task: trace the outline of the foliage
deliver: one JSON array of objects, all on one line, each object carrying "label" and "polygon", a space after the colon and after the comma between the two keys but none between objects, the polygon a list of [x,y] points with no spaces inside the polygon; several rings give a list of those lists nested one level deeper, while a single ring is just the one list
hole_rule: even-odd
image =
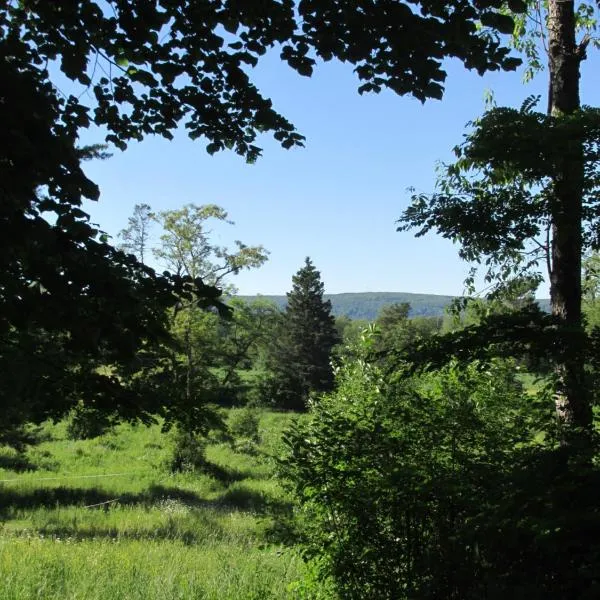
[{"label": "foliage", "polygon": [[[76,3],[10,0],[0,6],[0,78],[3,83],[0,108],[3,153],[0,162],[0,257],[0,371],[11,374],[0,381],[2,408],[11,406],[10,424],[66,414],[80,398],[93,398],[116,411],[149,419],[144,397],[136,397],[126,375],[132,373],[138,351],[162,343],[167,335],[165,313],[186,294],[205,306],[218,304],[219,292],[202,281],[157,274],[107,243],[107,236],[91,225],[81,203],[99,198],[99,188],[83,173],[82,160],[107,154],[100,147],[77,148],[85,129],[98,127],[107,142],[121,149],[151,134],[168,138],[182,124],[192,138],[205,137],[210,154],[229,147],[252,163],[261,153],[255,142],[259,132],[271,132],[284,148],[302,144],[303,138],[251,81],[247,72],[271,46],[280,45],[282,59],[302,75],[311,75],[316,57],[353,63],[362,82],[361,92],[385,87],[420,98],[441,97],[445,74],[440,65],[445,57],[454,56],[476,71],[514,69],[517,63],[495,35],[513,22],[495,12],[496,2],[476,3],[454,0],[444,7],[424,2],[421,15],[404,4],[392,7],[384,3],[365,14],[361,6],[337,2],[269,2],[244,6],[223,2],[203,7],[190,0],[139,2],[86,0]],[[113,376],[98,376],[98,365],[114,365]],[[35,348],[32,371],[23,369],[23,359]],[[405,51],[407,41],[417,44],[419,53]],[[479,18],[489,26],[483,33],[476,28]]]},{"label": "foliage", "polygon": [[236,251],[232,252],[225,248],[214,245],[210,240],[211,231],[206,228],[211,219],[233,225],[225,209],[213,204],[203,205],[189,204],[180,209],[160,212],[156,217],[163,230],[160,240],[160,244],[154,251],[155,256],[164,264],[167,269],[179,275],[188,275],[194,279],[199,278],[208,283],[222,287],[227,277],[244,269],[260,267],[266,260],[268,254],[262,246],[248,246],[236,240]]},{"label": "foliage", "polygon": [[[379,367],[364,360],[375,342],[372,336],[366,337],[362,357],[345,362],[338,372],[338,390],[313,404],[307,419],[288,431],[286,438],[288,454],[282,465],[302,505],[304,542],[308,556],[319,556],[319,567],[324,576],[333,576],[341,598],[394,598],[463,599],[515,597],[550,598],[593,597],[597,590],[597,544],[585,544],[581,528],[598,526],[595,486],[599,475],[593,467],[573,468],[557,446],[551,405],[544,399],[525,395],[516,377],[514,362],[495,359],[464,364],[453,362],[436,373],[414,378],[403,376],[385,379]],[[579,512],[572,510],[569,492]]]},{"label": "foliage", "polygon": [[231,413],[227,424],[228,430],[232,437],[234,448],[239,451],[252,454],[256,452],[261,440],[259,428],[260,420],[260,414],[256,408],[252,407],[245,407],[237,411]]},{"label": "foliage", "polygon": [[[525,57],[525,69],[523,73],[523,82],[529,82],[539,73],[544,70],[545,64],[543,53],[547,52],[548,0],[527,0],[528,10],[518,14],[512,13],[508,5],[504,13],[512,15],[515,25],[511,41],[511,45]],[[575,22],[576,30],[583,32],[587,36],[593,36],[597,26],[597,20],[593,3],[583,2],[577,2],[575,13]],[[598,48],[599,42],[597,38],[591,38],[594,45]]]},{"label": "foliage", "polygon": [[[246,73],[247,65],[256,66],[261,56],[274,44],[282,44],[281,58],[303,75],[311,75],[315,61],[311,52],[324,59],[337,58],[355,65],[362,83],[361,92],[388,87],[400,94],[411,93],[421,99],[441,96],[445,74],[440,65],[445,57],[456,56],[468,67],[482,73],[487,70],[513,69],[519,64],[493,33],[512,30],[512,19],[495,12],[501,2],[474,3],[454,0],[441,7],[424,1],[416,13],[405,4],[376,6],[364,13],[360,5],[345,6],[336,1],[295,4],[270,2],[257,7],[220,5],[200,11],[195,3],[183,0],[139,5],[113,0],[107,8],[91,0],[66,8],[38,2],[9,2],[0,13],[6,55],[14,59],[8,66],[25,68],[43,64],[44,58],[55,60],[63,76],[86,89],[92,89],[97,104],[92,111],[81,94],[59,102],[66,121],[86,128],[93,122],[108,128],[108,140],[121,146],[152,133],[168,137],[182,123],[193,138],[207,137],[210,153],[229,146],[252,160],[260,150],[252,144],[258,131],[270,131],[286,148],[302,141],[291,125],[273,109],[270,101],[262,97]],[[482,34],[476,26],[480,21],[491,29]],[[408,46],[421,48],[418,55],[404,51]],[[50,78],[46,65],[41,68],[43,78]],[[512,8],[526,9],[517,2]]]},{"label": "foliage", "polygon": [[378,346],[381,351],[390,350],[395,347],[401,347],[406,345],[408,332],[408,317],[410,310],[410,305],[407,303],[395,303],[381,309],[375,322],[378,329]]},{"label": "foliage", "polygon": [[[417,237],[434,229],[444,237],[460,243],[459,256],[476,265],[466,283],[474,287],[476,266],[484,265],[486,283],[492,288],[492,296],[500,296],[517,288],[536,288],[545,270],[550,281],[552,312],[556,318],[552,328],[546,328],[547,336],[554,335],[553,341],[545,345],[546,355],[555,370],[556,408],[570,441],[582,440],[591,433],[592,413],[584,369],[586,358],[582,316],[581,255],[597,247],[598,203],[598,153],[600,145],[600,112],[593,108],[578,109],[578,101],[568,109],[559,107],[555,95],[551,100],[552,111],[545,115],[534,111],[538,98],[527,98],[520,110],[494,107],[476,121],[463,144],[455,148],[456,162],[442,169],[435,194],[413,194],[411,205],[401,217],[399,230],[417,229]],[[514,324],[506,322],[506,337],[513,339],[530,310],[524,302],[524,316],[515,315]],[[585,44],[579,47],[571,71],[578,74],[579,64],[585,55]],[[551,68],[551,77],[558,77],[559,67]],[[568,30],[567,16],[560,26]]]},{"label": "foliage", "polygon": [[[0,119],[3,141],[0,229],[1,251],[0,310],[0,402],[8,417],[1,426],[12,429],[27,421],[37,422],[66,414],[83,396],[128,418],[135,415],[147,420],[148,407],[144,397],[135,397],[128,381],[118,376],[130,370],[141,348],[168,341],[165,310],[175,304],[178,295],[188,295],[193,288],[204,305],[218,304],[219,291],[197,281],[158,275],[108,244],[106,236],[90,224],[87,215],[79,208],[84,198],[96,200],[100,191],[83,173],[82,160],[105,156],[100,147],[78,148],[76,99],[64,100],[47,80],[48,71],[38,67],[50,58],[25,34],[27,20],[35,18],[35,11],[9,3],[0,8],[2,78],[5,82]],[[99,365],[114,365],[111,373],[98,372]],[[44,3],[34,5],[43,12]]]},{"label": "foliage", "polygon": [[90,407],[80,402],[71,412],[69,420],[66,429],[66,434],[69,439],[75,440],[95,438],[105,434],[114,423],[114,416]]},{"label": "foliage", "polygon": [[147,204],[144,203],[135,205],[133,215],[128,218],[128,226],[119,233],[119,237],[122,241],[119,248],[124,251],[133,254],[138,259],[140,263],[145,264],[145,261],[149,247],[150,229],[155,216],[152,212],[151,207]]},{"label": "foliage", "polygon": [[[175,418],[181,425],[191,429],[190,434],[202,428],[199,422],[199,411],[211,420],[209,404],[219,399],[228,381],[220,381],[214,369],[219,363],[221,345],[219,316],[213,311],[203,310],[197,306],[197,299],[181,297],[173,310],[169,312],[170,332],[177,344],[175,349],[166,348],[160,360],[160,372],[171,386],[171,395],[177,399],[176,404],[182,407],[181,416]],[[179,276],[207,281],[215,285],[225,285],[227,276],[243,270],[260,266],[266,261],[267,253],[261,246],[250,247],[238,241],[234,252],[211,243],[207,222],[214,220],[231,224],[226,211],[217,205],[195,205],[189,204],[180,209],[161,212],[156,218],[163,228],[159,246],[154,251],[156,257]]]},{"label": "foliage", "polygon": [[248,439],[256,443],[260,442],[259,427],[259,413],[255,408],[247,407],[231,413],[228,423],[228,431],[236,438],[241,438]]},{"label": "foliage", "polygon": [[[402,354],[419,343],[436,335],[442,330],[443,319],[439,317],[416,317],[409,320],[410,307],[409,303],[397,303],[382,308],[374,324],[373,331],[375,335],[373,356],[377,356],[382,363],[387,363],[390,355]],[[355,349],[360,340],[355,339],[349,348]]]},{"label": "foliage", "polygon": [[595,251],[588,254],[584,259],[582,276],[583,282],[583,309],[586,319],[586,323],[589,330],[600,326],[600,255]]},{"label": "foliage", "polygon": [[330,390],[333,385],[333,374],[331,362],[332,351],[338,340],[334,317],[331,314],[331,303],[323,298],[324,286],[319,273],[307,256],[304,266],[292,277],[293,285],[292,290],[288,294],[288,304],[281,318],[276,338],[272,341],[267,365],[272,374],[269,397],[280,407],[304,410],[311,392],[321,392]]},{"label": "foliage", "polygon": [[577,153],[577,148],[564,147],[564,140],[581,139],[583,143],[586,180],[584,191],[584,244],[592,249],[597,243],[595,233],[600,215],[597,202],[599,177],[598,166],[600,134],[600,110],[588,108],[574,115],[550,116],[531,110],[537,101],[533,99],[519,110],[508,108],[493,108],[473,124],[473,129],[462,145],[455,148],[456,162],[445,167],[439,172],[438,189],[433,195],[413,194],[411,205],[400,219],[399,231],[417,229],[417,237],[434,230],[444,237],[460,243],[459,255],[467,261],[485,265],[485,282],[502,284],[524,276],[540,281],[542,270],[547,267],[552,219],[552,192],[559,162],[570,152]]},{"label": "foliage", "polygon": [[399,324],[403,326],[408,319],[410,312],[410,304],[406,302],[396,303],[382,308],[379,313],[377,319],[377,325],[384,330],[392,329]]},{"label": "foliage", "polygon": [[206,441],[187,429],[176,428],[173,433],[174,443],[173,454],[169,461],[169,469],[173,472],[184,472],[200,470],[206,466],[206,458],[205,454],[206,446]]},{"label": "foliage", "polygon": [[234,310],[231,319],[220,321],[218,331],[218,352],[217,363],[220,368],[219,385],[222,397],[221,401],[226,400],[230,403],[237,401],[247,401],[250,396],[256,396],[256,384],[250,376],[242,377],[241,373],[249,374],[252,370],[256,372],[265,369],[266,353],[271,340],[276,334],[279,312],[277,306],[267,300],[259,299],[249,302],[234,298],[228,304]]}]

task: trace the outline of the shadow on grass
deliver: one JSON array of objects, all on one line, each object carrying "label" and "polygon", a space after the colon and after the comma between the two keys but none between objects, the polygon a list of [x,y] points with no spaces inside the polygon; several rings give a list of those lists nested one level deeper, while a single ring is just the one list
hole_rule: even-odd
[{"label": "shadow on grass", "polygon": [[191,520],[184,515],[181,519],[171,517],[164,523],[145,528],[124,529],[120,530],[114,527],[104,527],[100,525],[88,525],[70,526],[62,523],[57,525],[49,524],[36,529],[36,534],[46,537],[65,539],[70,539],[78,541],[103,539],[116,540],[159,541],[176,541],[188,545],[196,545],[209,540],[214,542],[228,537],[228,532],[214,519],[210,519],[205,516],[200,524],[196,520]]},{"label": "shadow on grass", "polygon": [[[35,533],[43,536],[77,540],[98,539],[119,539],[152,541],[167,540],[177,541],[189,545],[229,539],[232,534],[219,521],[219,513],[248,512],[263,516],[269,515],[277,520],[291,514],[290,505],[254,491],[241,488],[227,491],[217,500],[206,500],[193,492],[175,487],[156,485],[139,494],[123,494],[117,500],[113,494],[97,488],[74,488],[62,487],[32,490],[18,490],[0,489],[0,520],[9,521],[14,518],[23,519],[23,510],[40,508],[55,509],[78,507],[109,512],[124,506],[158,510],[164,514],[159,523],[152,525],[152,518],[145,527],[143,522],[130,528],[120,528],[98,521],[85,523],[85,519],[53,520],[51,511],[44,525],[35,528]],[[268,530],[268,540],[273,539],[272,531]]]},{"label": "shadow on grass", "polygon": [[155,503],[157,498],[163,499],[168,498],[177,500],[190,507],[209,509],[221,512],[251,512],[262,515],[270,514],[275,515],[291,511],[291,504],[258,492],[244,488],[227,489],[220,497],[214,500],[207,500],[200,497],[195,493],[175,487],[152,486],[146,494],[151,503]]},{"label": "shadow on grass", "polygon": [[264,515],[269,514],[275,516],[279,514],[291,512],[292,506],[290,503],[252,490],[241,488],[235,488],[225,492],[217,502],[220,505],[242,511],[248,511]]},{"label": "shadow on grass", "polygon": [[26,456],[16,453],[18,454],[0,454],[0,468],[20,473],[28,471],[34,471],[38,469],[38,466],[29,460]]},{"label": "shadow on grass", "polygon": [[221,497],[215,500],[206,500],[194,492],[180,488],[155,485],[140,493],[124,493],[119,495],[114,492],[108,492],[100,488],[57,487],[53,488],[23,489],[6,487],[0,488],[0,519],[9,520],[16,517],[15,513],[24,509],[82,507],[92,510],[110,510],[120,505],[137,506],[147,509],[154,507],[165,501],[175,500],[190,508],[207,509],[218,511],[249,511],[261,514],[269,513],[274,514],[289,511],[289,504],[254,491],[241,488],[225,491]]},{"label": "shadow on grass", "polygon": [[201,472],[211,477],[224,484],[228,484],[248,478],[247,476],[234,469],[227,469],[222,466],[207,460],[200,471]]}]

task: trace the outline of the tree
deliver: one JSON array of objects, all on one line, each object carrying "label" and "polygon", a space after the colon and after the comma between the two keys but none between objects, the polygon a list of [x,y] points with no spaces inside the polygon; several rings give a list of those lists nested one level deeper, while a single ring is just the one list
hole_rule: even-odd
[{"label": "tree", "polygon": [[120,248],[124,251],[132,254],[138,259],[140,263],[145,264],[145,260],[148,248],[150,230],[154,217],[151,208],[148,204],[135,204],[133,214],[128,220],[128,226],[119,233],[119,237],[122,241]]},{"label": "tree", "polygon": [[[161,212],[156,218],[163,228],[161,243],[154,251],[156,257],[178,276],[197,279],[221,286],[226,285],[226,277],[243,269],[257,268],[265,262],[268,254],[262,246],[248,246],[237,241],[235,253],[211,243],[207,223],[212,220],[233,224],[225,210],[216,205],[195,205],[189,204],[180,209]],[[218,319],[217,315],[198,306],[196,298],[181,298],[170,314],[171,331],[181,350],[172,354],[171,359],[174,376],[173,388],[182,392],[184,405],[191,407],[214,400],[218,391],[219,382],[209,369],[218,363]]]},{"label": "tree", "polygon": [[434,195],[414,194],[412,205],[402,216],[400,229],[419,228],[417,236],[436,228],[443,236],[460,241],[462,258],[487,265],[487,282],[504,283],[514,278],[528,277],[540,280],[540,266],[546,267],[550,283],[552,319],[540,316],[530,327],[521,330],[521,335],[533,341],[541,330],[546,332],[544,353],[552,352],[555,372],[555,400],[557,415],[564,430],[564,443],[583,442],[592,431],[591,399],[585,377],[586,341],[582,318],[582,257],[586,248],[596,248],[599,240],[594,232],[600,215],[598,204],[598,163],[600,143],[600,110],[580,106],[579,89],[580,66],[585,57],[590,38],[587,34],[577,43],[578,15],[593,21],[594,7],[583,2],[575,10],[575,3],[550,0],[542,17],[545,27],[540,33],[547,41],[549,81],[548,114],[533,111],[538,99],[528,98],[520,109],[494,108],[476,121],[464,144],[455,149],[457,162],[446,167]]},{"label": "tree", "polygon": [[333,385],[332,350],[339,340],[334,318],[331,314],[331,301],[323,299],[324,286],[319,273],[307,256],[304,266],[292,277],[293,285],[292,289],[287,295],[288,302],[281,321],[277,337],[272,346],[269,364],[272,371],[275,388],[273,401],[285,407],[304,410],[311,392],[323,392],[331,390]]},{"label": "tree", "polygon": [[210,285],[224,287],[227,277],[246,269],[259,267],[267,260],[268,252],[261,246],[248,246],[239,241],[235,242],[236,250],[232,252],[226,248],[211,244],[209,238],[211,231],[205,227],[210,219],[233,225],[225,210],[215,204],[201,205],[189,204],[180,209],[160,212],[156,218],[164,230],[160,238],[160,244],[154,251],[155,256],[173,273],[189,276],[193,279],[199,278]]},{"label": "tree", "polygon": [[[423,99],[442,96],[445,73],[441,67],[444,57],[454,56],[476,71],[514,69],[518,63],[493,33],[505,30],[511,20],[495,11],[500,2],[455,0],[445,3],[424,1],[417,12],[412,4],[379,2],[365,10],[362,4],[342,1],[241,3],[223,1],[205,5],[191,0],[45,2],[41,0],[9,0],[0,6],[0,142],[0,326],[3,406],[13,406],[16,421],[58,415],[80,397],[105,399],[109,406],[121,404],[131,415],[144,413],[145,396],[136,397],[124,377],[100,376],[96,364],[108,362],[126,374],[133,370],[142,349],[167,337],[165,314],[184,295],[204,305],[218,304],[219,291],[198,280],[160,275],[112,247],[80,208],[84,200],[98,200],[99,188],[85,176],[81,161],[95,154],[76,145],[86,129],[100,127],[107,142],[123,150],[131,140],[138,141],[153,133],[170,139],[174,130],[183,124],[192,138],[205,137],[209,153],[230,147],[251,162],[261,154],[254,142],[259,132],[270,132],[285,148],[302,144],[303,138],[257,89],[246,72],[270,48],[279,44],[282,59],[301,74],[310,75],[317,58],[343,60],[353,64],[362,83],[360,91],[378,91],[384,87]],[[488,25],[481,31],[477,26],[480,19]]]},{"label": "tree", "polygon": [[228,304],[234,310],[231,319],[221,321],[219,331],[219,365],[223,371],[219,383],[221,389],[235,390],[235,386],[239,384],[238,372],[242,369],[250,369],[261,370],[264,352],[276,332],[276,328],[280,311],[276,304],[268,300],[260,298],[250,302],[234,298]]},{"label": "tree", "polygon": [[347,353],[352,351],[352,349],[359,341],[364,330],[369,326],[369,321],[362,319],[354,319],[346,315],[339,315],[335,317],[335,323],[337,334],[339,341],[338,345],[334,349],[336,358],[343,356]]},{"label": "tree", "polygon": [[404,346],[408,335],[408,325],[410,309],[410,304],[406,302],[396,303],[384,307],[380,310],[375,322],[379,331],[378,349],[383,351]]}]

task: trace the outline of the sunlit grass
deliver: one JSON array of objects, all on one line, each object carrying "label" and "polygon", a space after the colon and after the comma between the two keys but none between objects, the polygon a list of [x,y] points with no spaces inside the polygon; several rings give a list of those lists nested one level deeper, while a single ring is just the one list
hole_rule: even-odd
[{"label": "sunlit grass", "polygon": [[280,432],[291,416],[264,411],[260,423],[261,443],[252,455],[234,451],[226,442],[213,442],[207,449],[208,468],[205,473],[170,473],[167,467],[173,441],[157,427],[122,425],[98,439],[74,441],[66,439],[64,423],[45,427],[53,439],[42,443],[21,457],[6,449],[0,452],[0,599],[28,600],[32,598],[138,599],[260,599],[293,597],[289,585],[300,578],[304,567],[293,548],[285,547],[273,532],[277,530],[277,519],[290,510],[290,501],[274,474],[274,462],[279,446]]}]

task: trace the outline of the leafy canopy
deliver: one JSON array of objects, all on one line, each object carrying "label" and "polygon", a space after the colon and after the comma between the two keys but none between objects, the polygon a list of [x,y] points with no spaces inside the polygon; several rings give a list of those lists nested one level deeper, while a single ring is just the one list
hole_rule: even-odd
[{"label": "leafy canopy", "polygon": [[578,158],[582,148],[577,144],[569,144],[566,140],[580,140],[582,144],[585,173],[583,192],[583,249],[599,248],[598,227],[600,223],[600,172],[598,167],[600,155],[600,110],[587,107],[573,115],[551,116],[533,110],[539,98],[529,97],[520,109],[494,108],[475,121],[464,143],[454,148],[457,161],[440,169],[436,191],[432,194],[414,193],[410,204],[399,220],[399,232],[416,228],[418,237],[434,230],[443,237],[460,243],[459,254],[466,261],[484,265],[486,282],[503,286],[515,278],[531,277],[540,281],[543,270],[548,267],[555,181],[562,161]]},{"label": "leafy canopy", "polygon": [[[502,3],[490,0],[410,3],[323,1],[241,2],[233,0],[129,0],[48,2],[44,0],[8,0],[0,5],[0,143],[0,353],[2,405],[13,406],[14,422],[60,413],[82,396],[100,405],[119,406],[130,415],[143,413],[144,399],[126,382],[139,366],[140,351],[169,337],[166,314],[184,295],[204,306],[218,304],[219,292],[199,279],[174,275],[161,276],[113,247],[81,208],[83,200],[98,200],[100,189],[85,175],[82,160],[102,155],[100,151],[78,148],[83,130],[97,127],[107,142],[121,149],[152,134],[169,138],[182,125],[192,138],[205,137],[209,153],[229,147],[252,162],[261,152],[255,141],[261,132],[270,132],[285,148],[302,144],[303,138],[251,81],[249,72],[270,47],[278,46],[282,59],[302,75],[310,75],[317,60],[337,58],[355,66],[364,91],[378,91],[384,87],[423,99],[441,96],[445,74],[441,65],[445,57],[455,56],[477,71],[515,68],[517,63],[495,34],[509,29],[513,21],[496,12]],[[97,370],[110,363],[112,372]]]}]

